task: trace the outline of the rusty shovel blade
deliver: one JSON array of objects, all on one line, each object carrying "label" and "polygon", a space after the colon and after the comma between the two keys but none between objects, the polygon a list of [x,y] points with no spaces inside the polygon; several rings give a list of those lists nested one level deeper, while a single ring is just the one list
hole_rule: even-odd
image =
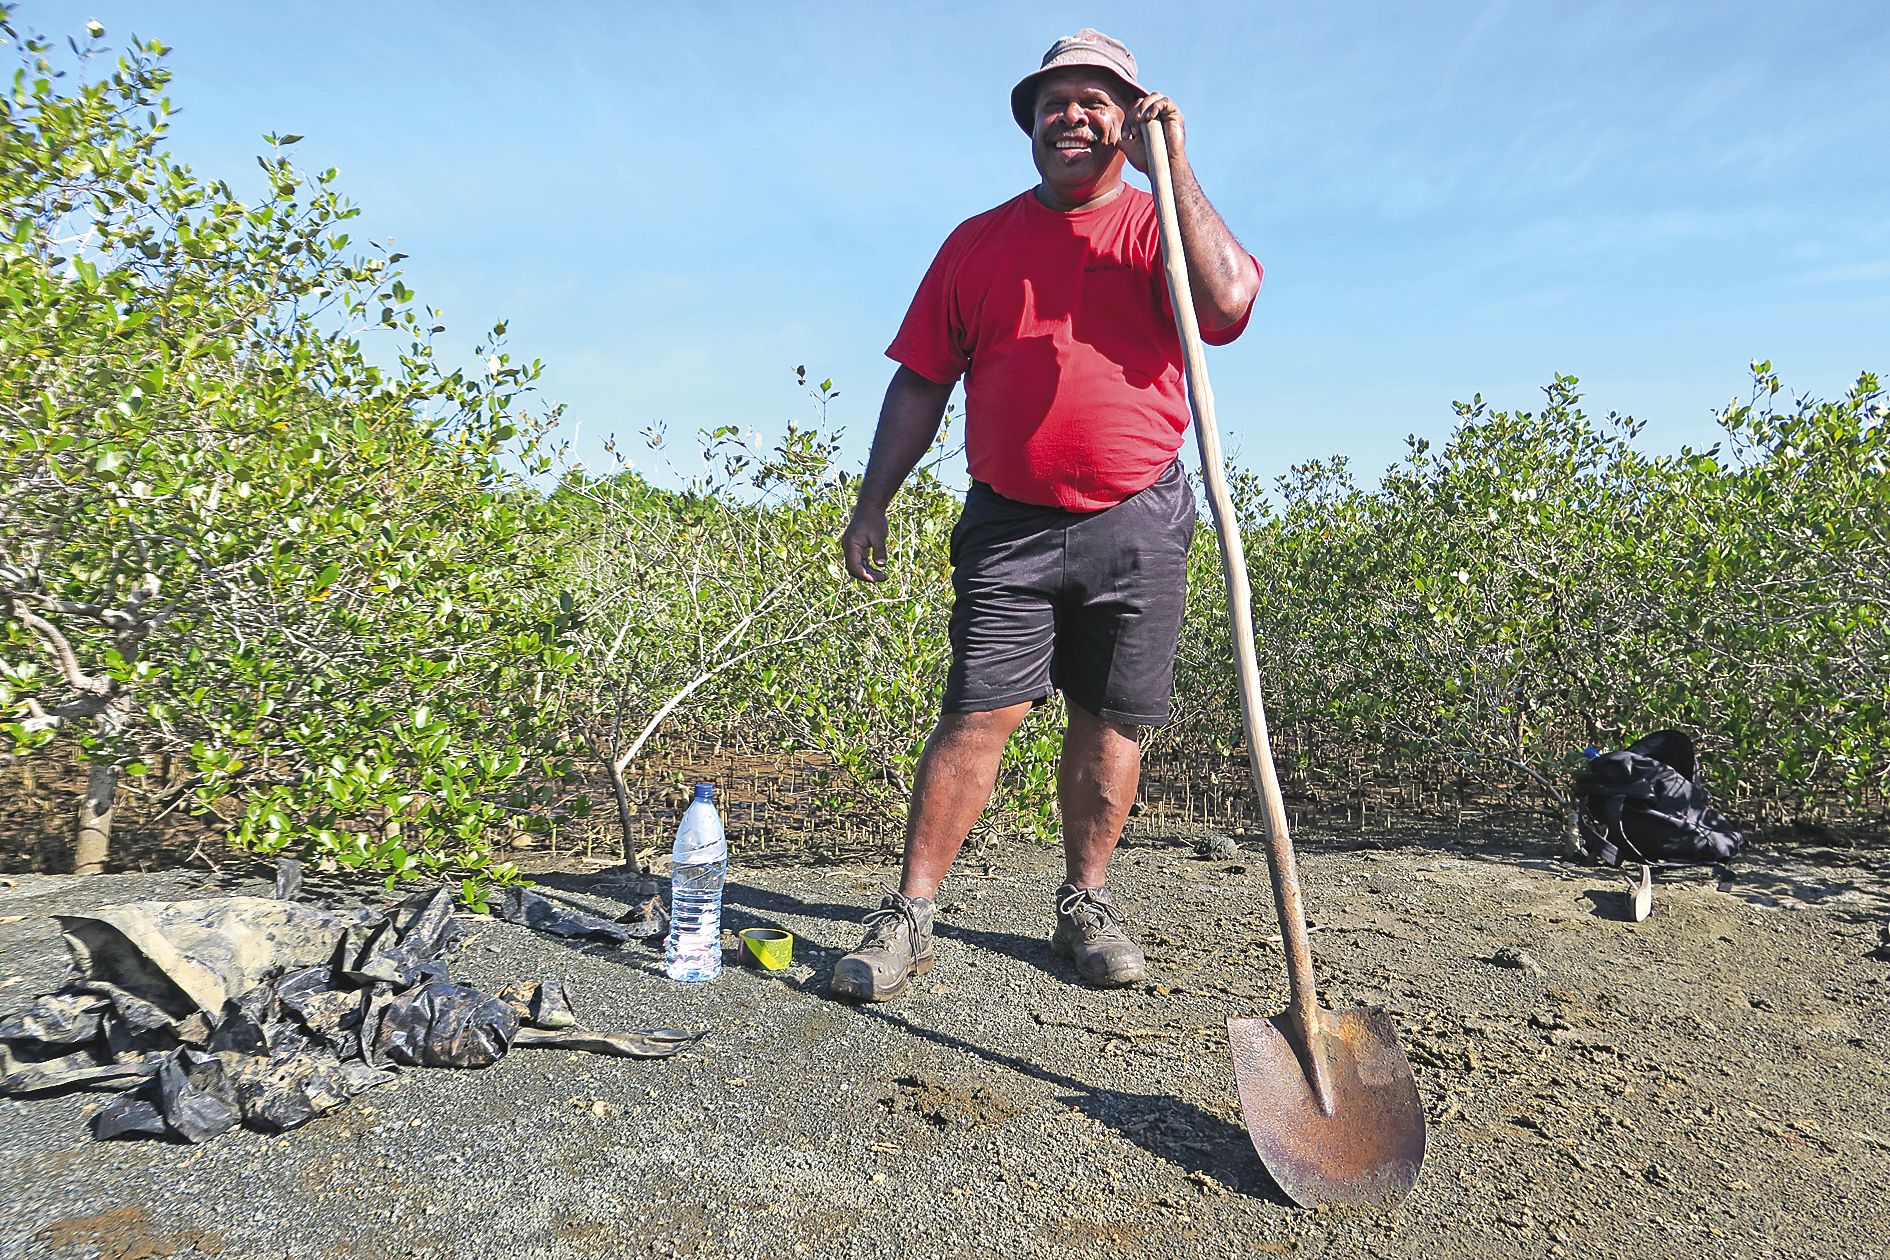
[{"label": "rusty shovel blade", "polygon": [[1318,1055],[1330,1096],[1323,1108],[1312,1082],[1312,1064],[1302,1057],[1297,1025],[1284,1014],[1271,1019],[1229,1018],[1228,1025],[1238,1092],[1248,1133],[1270,1176],[1290,1199],[1304,1208],[1327,1204],[1382,1208],[1400,1200],[1416,1182],[1426,1147],[1426,1122],[1412,1070],[1388,1015],[1380,1009],[1353,1008],[1320,1014],[1322,1026],[1310,1051]]}]

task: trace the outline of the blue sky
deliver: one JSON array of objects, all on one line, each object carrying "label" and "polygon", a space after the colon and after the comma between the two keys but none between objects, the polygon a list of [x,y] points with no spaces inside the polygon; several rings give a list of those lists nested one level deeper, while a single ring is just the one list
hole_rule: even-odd
[{"label": "blue sky", "polygon": [[861,459],[891,367],[882,354],[930,257],[952,225],[1034,183],[1026,141],[1007,115],[1007,92],[1057,35],[1091,24],[1123,39],[1188,117],[1189,150],[1204,188],[1268,273],[1249,333],[1209,361],[1228,449],[1259,473],[1342,452],[1369,476],[1401,454],[1405,433],[1444,437],[1456,397],[1530,408],[1553,372],[1581,376],[1589,411],[1636,414],[1656,448],[1713,440],[1712,409],[1745,390],[1748,360],[1769,356],[1791,390],[1829,395],[1890,362],[1890,29],[1880,3],[1735,4],[858,4],[357,2],[75,4],[25,0],[19,21],[61,35],[96,17],[115,39],[155,35],[174,47],[175,152],[199,170],[247,188],[264,131],[301,132],[300,162],[342,168],[341,187],[365,209],[357,234],[398,241],[413,286],[466,346],[504,316],[514,351],[546,360],[545,394],[567,404],[579,451],[601,464],[602,437],[663,419],[674,432],[729,422],[770,432],[812,415],[791,374],[798,363],[842,390],[831,414]]}]

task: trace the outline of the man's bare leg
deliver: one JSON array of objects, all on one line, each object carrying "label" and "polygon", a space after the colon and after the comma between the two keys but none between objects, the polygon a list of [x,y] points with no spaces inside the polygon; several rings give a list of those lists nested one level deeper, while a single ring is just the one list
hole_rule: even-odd
[{"label": "man's bare leg", "polygon": [[839,960],[830,979],[830,993],[854,1001],[886,1001],[902,993],[914,977],[928,973],[934,964],[932,899],[991,794],[1005,743],[1032,707],[1027,702],[988,712],[943,715],[928,740],[917,770],[909,815],[900,893],[883,899],[880,907],[866,914],[867,933],[859,948]]},{"label": "man's bare leg", "polygon": [[1118,843],[1139,784],[1139,727],[1104,719],[1070,703],[1069,720],[1059,766],[1058,787],[1068,883],[1078,888],[1099,888],[1105,883],[1107,865]]},{"label": "man's bare leg", "polygon": [[943,715],[927,742],[917,769],[909,813],[900,893],[907,898],[933,898],[993,791],[1004,745],[1033,706],[1026,702],[991,711]]},{"label": "man's bare leg", "polygon": [[1109,859],[1116,848],[1139,782],[1139,728],[1105,719],[1072,704],[1059,769],[1059,798],[1062,809],[1067,882],[1058,892],[1056,928],[1051,937],[1052,952],[1070,960],[1082,978],[1094,984],[1117,986],[1139,982],[1147,977],[1146,961],[1138,945],[1122,930],[1112,899],[1104,887]]}]

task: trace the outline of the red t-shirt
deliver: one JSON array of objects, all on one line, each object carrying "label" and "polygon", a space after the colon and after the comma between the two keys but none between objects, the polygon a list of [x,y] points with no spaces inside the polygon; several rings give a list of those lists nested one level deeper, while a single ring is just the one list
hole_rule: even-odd
[{"label": "red t-shirt", "polygon": [[[1047,208],[1031,190],[962,224],[950,234],[923,279],[887,355],[941,385],[966,375],[966,439],[969,473],[1009,499],[1088,512],[1112,506],[1152,483],[1174,458],[1189,421],[1181,348],[1162,270],[1157,219],[1152,194],[1125,184],[1122,193],[1098,207],[1070,213]],[[1231,328],[1202,335],[1216,346],[1233,341],[1245,327],[1251,309]]]}]

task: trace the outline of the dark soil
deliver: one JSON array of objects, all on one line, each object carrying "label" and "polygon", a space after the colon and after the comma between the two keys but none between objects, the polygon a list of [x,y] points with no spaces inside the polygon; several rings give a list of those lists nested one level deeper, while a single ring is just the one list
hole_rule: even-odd
[{"label": "dark soil", "polygon": [[[671,985],[648,947],[571,946],[486,920],[454,969],[474,984],[559,973],[594,1027],[709,1026],[710,1037],[674,1061],[642,1062],[520,1049],[487,1070],[419,1072],[280,1138],[238,1131],[199,1148],[91,1141],[85,1120],[101,1103],[91,1095],[0,1102],[0,1256],[814,1256],[818,1257],[1357,1256],[1885,1257],[1890,1246],[1890,961],[1874,952],[1890,911],[1890,853],[1825,849],[1751,852],[1729,881],[1705,871],[1660,881],[1651,919],[1626,923],[1619,877],[1504,843],[1326,832],[1300,838],[1325,1002],[1383,1005],[1399,1027],[1431,1122],[1427,1166],[1410,1199],[1389,1212],[1305,1211],[1286,1204],[1259,1164],[1240,1121],[1226,1049],[1226,1017],[1281,1010],[1286,988],[1262,858],[1251,846],[1208,860],[1181,839],[1132,840],[1118,856],[1113,881],[1155,971],[1150,985],[1108,992],[1076,986],[1045,942],[1059,859],[1042,847],[997,842],[966,860],[940,897],[939,966],[896,1003],[858,1009],[828,1000],[825,980],[892,862],[745,864],[738,837],[726,926],[779,925],[797,934],[796,966],[782,974],[735,968],[707,986]],[[64,958],[49,914],[121,900],[260,886],[261,881],[174,871],[91,880],[24,875],[0,891],[0,1006],[58,984]],[[540,891],[618,911],[585,869],[543,871]]]}]

